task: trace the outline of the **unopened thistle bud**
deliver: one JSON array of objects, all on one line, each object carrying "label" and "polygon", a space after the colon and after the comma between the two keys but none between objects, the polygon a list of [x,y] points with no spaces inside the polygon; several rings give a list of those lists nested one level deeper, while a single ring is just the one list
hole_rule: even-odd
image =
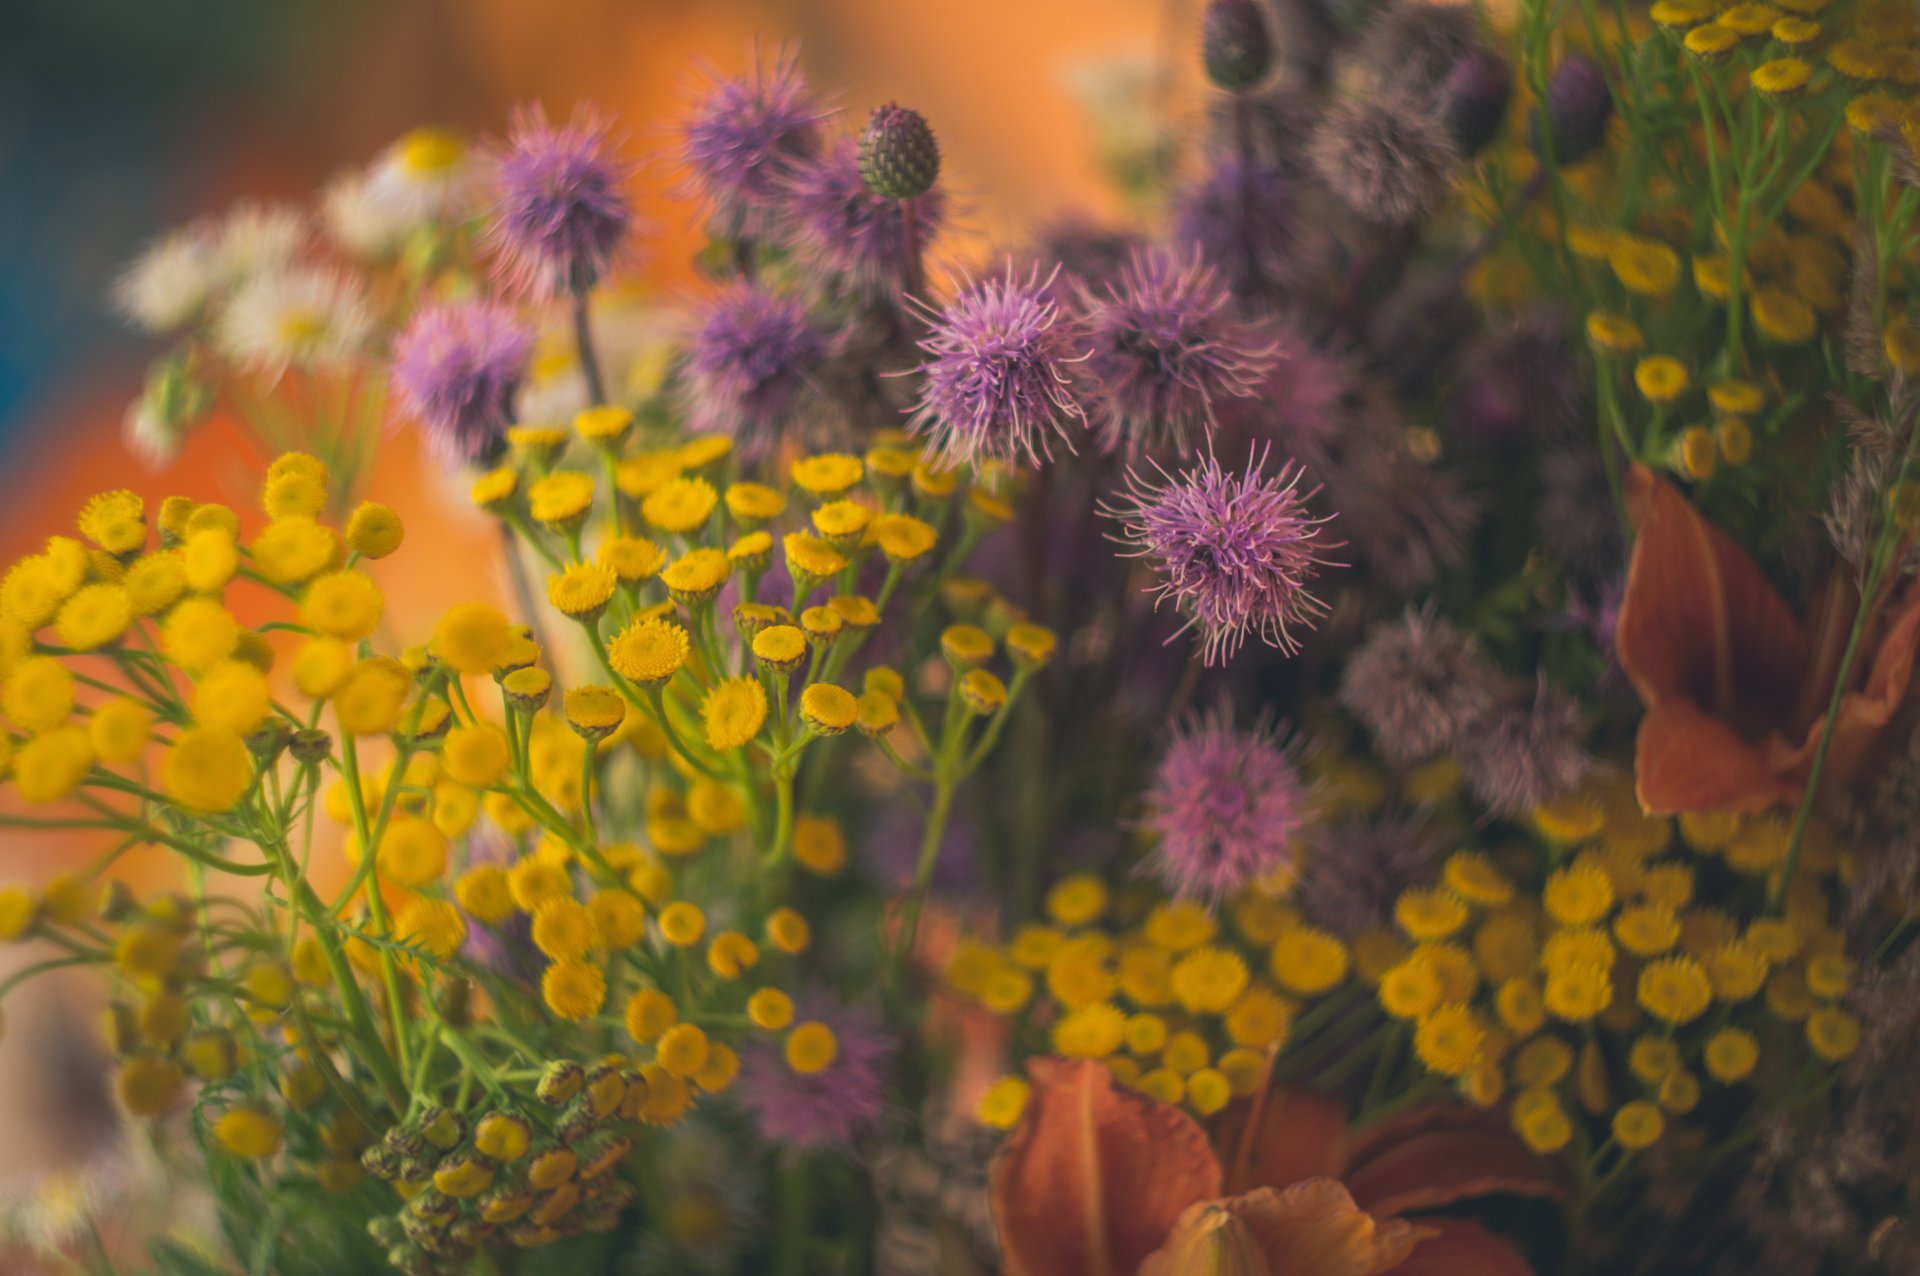
[{"label": "unopened thistle bud", "polygon": [[1496,137],[1503,123],[1512,91],[1512,70],[1506,59],[1491,49],[1478,47],[1468,51],[1454,66],[1441,87],[1439,105],[1442,122],[1463,156],[1476,154]]},{"label": "unopened thistle bud", "polygon": [[904,201],[920,196],[932,188],[940,173],[940,151],[934,134],[924,118],[915,111],[891,103],[874,110],[860,138],[858,159],[861,175],[870,190],[884,197]]},{"label": "unopened thistle bud", "polygon": [[1265,17],[1257,0],[1213,0],[1204,16],[1202,46],[1203,63],[1208,78],[1217,86],[1230,92],[1246,90],[1264,78],[1272,64],[1272,44]]},{"label": "unopened thistle bud", "polygon": [[[1569,53],[1554,70],[1548,84],[1544,114],[1551,132],[1553,162],[1562,167],[1580,161],[1602,142],[1613,111],[1612,94],[1599,64],[1581,53]],[[1536,113],[1529,125],[1529,145],[1539,151],[1542,113]]]}]

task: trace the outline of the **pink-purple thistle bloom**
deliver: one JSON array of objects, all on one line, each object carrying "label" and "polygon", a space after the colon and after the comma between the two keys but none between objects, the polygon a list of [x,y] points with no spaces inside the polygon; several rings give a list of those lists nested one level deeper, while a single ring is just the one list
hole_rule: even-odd
[{"label": "pink-purple thistle bloom", "polygon": [[1392,926],[1394,905],[1402,891],[1431,883],[1439,875],[1441,847],[1419,812],[1391,811],[1367,817],[1351,818],[1315,831],[1294,897],[1311,921],[1345,938],[1379,926]]},{"label": "pink-purple thistle bloom", "polygon": [[915,432],[930,438],[949,461],[971,463],[982,460],[1051,459],[1051,437],[1065,435],[1067,425],[1085,421],[1085,413],[1072,388],[1071,370],[1084,356],[1071,323],[1062,313],[1053,291],[1054,274],[1043,279],[1036,268],[1023,280],[1009,265],[1004,276],[972,284],[942,310],[925,307],[930,332],[919,344],[931,358],[921,366],[925,385],[911,423]]},{"label": "pink-purple thistle bloom", "polygon": [[[790,180],[787,203],[794,252],[814,274],[841,282],[857,293],[886,295],[899,294],[916,278],[916,259],[945,223],[948,197],[939,184],[906,201],[874,193],[861,174],[858,144],[852,137],[833,141],[816,162],[800,166]],[[906,214],[910,206],[916,224],[910,236]]]},{"label": "pink-purple thistle bloom", "polygon": [[581,109],[564,127],[551,124],[538,104],[514,112],[507,149],[498,156],[494,171],[495,197],[487,240],[498,256],[502,277],[518,292],[538,299],[572,291],[584,293],[602,279],[617,258],[635,217],[624,187],[635,166],[611,153],[605,117],[590,109]]},{"label": "pink-purple thistle bloom", "polygon": [[844,1004],[814,993],[797,998],[795,1022],[819,1021],[832,1030],[839,1046],[833,1062],[816,1073],[802,1074],[788,1064],[779,1041],[756,1042],[743,1050],[739,1081],[733,1093],[768,1142],[796,1149],[844,1148],[879,1122],[886,1112],[887,1073],[898,1045],[885,1030],[876,1011],[867,1004]]},{"label": "pink-purple thistle bloom", "polygon": [[730,433],[744,459],[757,459],[774,450],[806,394],[827,347],[801,300],[743,282],[723,288],[707,305],[688,346],[685,365],[689,394],[688,426],[697,433]]},{"label": "pink-purple thistle bloom", "polygon": [[681,128],[680,155],[687,169],[687,190],[701,203],[716,232],[733,237],[764,238],[774,234],[783,218],[788,184],[801,167],[820,153],[820,123],[828,113],[790,56],[768,66],[756,65],[740,77],[714,79]]},{"label": "pink-purple thistle bloom", "polygon": [[1473,636],[1425,611],[1409,610],[1401,620],[1378,625],[1348,661],[1339,689],[1340,700],[1368,732],[1379,756],[1396,765],[1412,764],[1454,747],[1464,734],[1497,706],[1506,690],[1501,673],[1486,660]]},{"label": "pink-purple thistle bloom", "polygon": [[484,458],[497,446],[513,416],[514,402],[533,348],[534,335],[510,307],[492,302],[470,301],[421,308],[394,343],[391,385],[402,409],[420,421],[433,447],[441,456],[468,462]]},{"label": "pink-purple thistle bloom", "polygon": [[1158,838],[1145,867],[1175,895],[1219,901],[1256,880],[1292,864],[1306,816],[1307,790],[1280,730],[1263,722],[1246,731],[1236,730],[1225,707],[1187,722],[1164,754],[1148,793],[1145,827]]},{"label": "pink-purple thistle bloom", "polygon": [[1097,390],[1096,418],[1106,449],[1135,451],[1165,443],[1185,451],[1196,432],[1212,430],[1218,400],[1248,397],[1275,360],[1276,348],[1234,317],[1229,292],[1198,256],[1153,249],[1137,252],[1104,291],[1086,293],[1084,327],[1093,350],[1085,366]]},{"label": "pink-purple thistle bloom", "polygon": [[1279,169],[1230,157],[1217,158],[1209,172],[1180,196],[1175,212],[1175,241],[1196,247],[1204,259],[1218,271],[1242,298],[1273,302],[1288,295],[1323,264],[1328,244],[1327,233],[1302,211],[1295,181]]},{"label": "pink-purple thistle bloom", "polygon": [[1550,686],[1542,675],[1530,704],[1522,695],[1478,719],[1461,737],[1456,752],[1467,787],[1490,811],[1502,816],[1520,816],[1576,787],[1591,768],[1592,760],[1584,746],[1585,729],[1579,705],[1572,697]]},{"label": "pink-purple thistle bloom", "polygon": [[1313,517],[1305,504],[1319,489],[1300,491],[1304,471],[1291,462],[1269,476],[1264,453],[1251,458],[1244,473],[1228,473],[1212,455],[1176,475],[1155,466],[1160,482],[1131,470],[1119,505],[1102,505],[1102,511],[1123,525],[1119,538],[1135,556],[1148,559],[1160,578],[1156,602],[1171,599],[1189,622],[1178,632],[1198,629],[1206,665],[1229,659],[1251,633],[1288,656],[1299,651],[1298,628],[1310,628],[1327,614],[1327,605],[1308,588],[1321,567],[1335,565],[1322,555],[1340,544],[1321,539],[1330,516]]}]

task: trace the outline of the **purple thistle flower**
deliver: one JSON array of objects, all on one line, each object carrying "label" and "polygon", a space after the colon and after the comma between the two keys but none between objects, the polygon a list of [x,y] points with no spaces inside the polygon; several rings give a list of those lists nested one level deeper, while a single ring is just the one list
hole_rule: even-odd
[{"label": "purple thistle flower", "polygon": [[509,306],[483,301],[470,301],[428,307],[418,311],[394,343],[391,383],[402,408],[421,422],[436,453],[467,463],[485,457],[498,442],[512,418],[514,402],[534,344],[534,335]]},{"label": "purple thistle flower", "polygon": [[1449,192],[1460,157],[1443,123],[1404,95],[1388,92],[1339,101],[1327,110],[1310,143],[1310,157],[1319,178],[1349,210],[1367,222],[1387,226],[1406,224],[1434,209]]},{"label": "purple thistle flower", "polygon": [[543,300],[569,290],[585,292],[607,274],[635,217],[624,187],[635,166],[609,153],[606,118],[590,108],[582,108],[566,126],[550,125],[543,108],[537,104],[514,112],[507,150],[497,158],[494,175],[495,195],[487,241],[500,257],[500,273],[519,293]]},{"label": "purple thistle flower", "polygon": [[[891,296],[907,289],[916,272],[916,257],[945,223],[948,197],[939,184],[906,202],[873,193],[861,175],[857,141],[845,137],[832,143],[817,161],[799,166],[789,181],[786,197],[796,255],[811,270],[822,277],[841,280],[858,292]],[[915,233],[910,240],[905,211],[910,204],[915,218]]]},{"label": "purple thistle flower", "polygon": [[1392,923],[1394,903],[1402,891],[1431,883],[1438,875],[1442,848],[1419,812],[1386,812],[1372,816],[1347,819],[1319,830],[1311,841],[1295,897],[1311,921],[1345,938]]},{"label": "purple thistle flower", "polygon": [[708,304],[686,354],[690,406],[688,426],[697,433],[731,433],[744,459],[752,461],[773,451],[809,387],[813,373],[827,353],[827,345],[800,300],[743,282],[723,288]]},{"label": "purple thistle flower", "polygon": [[1155,483],[1130,470],[1121,506],[1102,504],[1102,512],[1122,522],[1120,541],[1132,547],[1132,556],[1149,558],[1162,578],[1155,603],[1171,598],[1189,621],[1179,632],[1198,627],[1202,634],[1204,663],[1212,665],[1230,658],[1250,633],[1289,656],[1300,649],[1294,626],[1311,627],[1328,612],[1325,603],[1306,588],[1320,567],[1336,565],[1321,554],[1340,545],[1319,539],[1330,516],[1312,517],[1304,503],[1320,490],[1299,491],[1304,471],[1290,462],[1271,477],[1264,472],[1265,452],[1250,459],[1244,474],[1226,473],[1213,455],[1175,476],[1155,465],[1163,481]]},{"label": "purple thistle flower", "polygon": [[1584,746],[1585,728],[1578,703],[1571,696],[1550,687],[1542,674],[1532,704],[1515,700],[1477,719],[1461,736],[1456,751],[1466,785],[1476,798],[1498,816],[1519,816],[1577,786],[1593,764]]},{"label": "purple thistle flower", "polygon": [[1473,724],[1495,710],[1505,690],[1498,670],[1486,661],[1474,637],[1428,613],[1409,610],[1401,621],[1379,624],[1348,662],[1339,685],[1340,700],[1367,730],[1379,755],[1398,766],[1419,761],[1452,747]]},{"label": "purple thistle flower", "polygon": [[885,1115],[885,1084],[898,1043],[885,1031],[875,1010],[867,1004],[844,1004],[816,994],[799,997],[794,1022],[818,1021],[827,1025],[838,1040],[838,1055],[828,1067],[812,1074],[797,1073],[789,1066],[778,1041],[756,1042],[743,1049],[740,1079],[734,1092],[766,1140],[794,1149],[843,1148]]},{"label": "purple thistle flower", "polygon": [[765,238],[777,230],[791,178],[805,162],[815,159],[820,149],[820,123],[828,114],[789,55],[769,67],[757,65],[738,78],[715,78],[682,127],[680,154],[688,170],[687,191],[699,200],[718,231],[733,237]]},{"label": "purple thistle flower", "polygon": [[1547,556],[1571,575],[1590,582],[1619,570],[1625,558],[1625,547],[1602,457],[1594,448],[1562,446],[1547,451],[1540,464],[1541,493],[1534,520],[1535,531]]},{"label": "purple thistle flower", "polygon": [[931,330],[919,345],[932,358],[920,366],[926,382],[911,423],[914,432],[929,436],[950,461],[973,463],[983,459],[1051,459],[1050,434],[1064,435],[1067,422],[1085,420],[1085,411],[1072,393],[1069,367],[1086,356],[1075,349],[1075,331],[1051,292],[1058,268],[1043,281],[1036,267],[1023,282],[1009,263],[1005,275],[970,285],[943,310],[922,306]]},{"label": "purple thistle flower", "polygon": [[1281,730],[1263,722],[1246,731],[1237,731],[1225,706],[1191,720],[1183,727],[1162,757],[1147,795],[1148,813],[1143,825],[1157,836],[1157,843],[1144,867],[1176,895],[1216,901],[1293,862],[1306,816],[1307,788],[1296,768]]},{"label": "purple thistle flower", "polygon": [[1138,251],[1103,295],[1086,294],[1084,324],[1094,348],[1086,366],[1100,392],[1099,424],[1107,450],[1137,450],[1167,442],[1184,451],[1194,430],[1215,426],[1215,400],[1248,397],[1275,360],[1276,346],[1258,344],[1250,327],[1233,319],[1230,294],[1195,253],[1182,257],[1158,249]]},{"label": "purple thistle flower", "polygon": [[1328,243],[1325,231],[1301,209],[1294,181],[1276,169],[1225,157],[1216,160],[1208,174],[1183,194],[1175,211],[1175,241],[1194,246],[1242,298],[1272,301],[1287,296],[1324,262]]}]

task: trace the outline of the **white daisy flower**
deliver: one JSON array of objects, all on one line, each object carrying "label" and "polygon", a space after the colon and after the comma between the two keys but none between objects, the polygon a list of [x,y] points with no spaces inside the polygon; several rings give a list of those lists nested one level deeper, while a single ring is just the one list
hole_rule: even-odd
[{"label": "white daisy flower", "polygon": [[324,190],[321,203],[322,222],[329,237],[351,255],[369,261],[385,260],[398,253],[418,224],[415,220],[396,215],[390,203],[377,197],[370,174],[356,171],[340,174]]},{"label": "white daisy flower", "polygon": [[228,213],[220,229],[217,256],[220,275],[229,285],[238,285],[256,276],[278,272],[288,267],[306,244],[308,228],[302,211],[290,205],[241,203]]},{"label": "white daisy flower", "polygon": [[203,309],[221,279],[216,249],[204,226],[181,227],[160,237],[126,267],[114,284],[112,295],[116,309],[140,328],[155,335],[168,334],[186,325]]},{"label": "white daisy flower", "polygon": [[363,352],[374,325],[373,312],[358,281],[336,270],[317,267],[298,267],[254,278],[237,290],[216,321],[216,337],[227,358],[276,378],[290,366],[326,367],[350,360]]},{"label": "white daisy flower", "polygon": [[413,130],[389,146],[373,163],[367,178],[367,197],[387,216],[410,230],[438,219],[461,219],[472,209],[481,194],[485,178],[484,165],[462,138],[443,129],[425,127]]}]

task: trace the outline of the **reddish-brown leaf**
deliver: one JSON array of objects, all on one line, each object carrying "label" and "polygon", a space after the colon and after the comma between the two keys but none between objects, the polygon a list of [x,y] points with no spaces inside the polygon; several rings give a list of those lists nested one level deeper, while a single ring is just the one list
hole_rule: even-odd
[{"label": "reddish-brown leaf", "polygon": [[1312,1177],[1338,1177],[1346,1160],[1347,1127],[1344,1106],[1339,1100],[1299,1087],[1269,1082],[1250,1098],[1238,1101],[1224,1112],[1217,1128],[1228,1193],[1244,1193],[1259,1187],[1285,1188]]},{"label": "reddish-brown leaf", "polygon": [[1637,513],[1639,525],[1617,629],[1617,653],[1623,667],[1648,708],[1672,700],[1689,701],[1744,736],[1757,737],[1790,714],[1809,661],[1807,640],[1791,611],[1738,543],[1707,520],[1673,487],[1639,464],[1628,475],[1629,505]]},{"label": "reddish-brown leaf", "polygon": [[1393,1270],[1394,1276],[1534,1276],[1531,1267],[1510,1243],[1473,1222],[1449,1218],[1431,1217],[1419,1220],[1432,1233],[1417,1244],[1411,1257]]},{"label": "reddish-brown leaf", "polygon": [[1497,1111],[1450,1103],[1429,1105],[1370,1128],[1357,1139],[1343,1179],[1359,1205],[1380,1216],[1441,1208],[1466,1199],[1500,1192],[1559,1199],[1567,1188],[1557,1166],[1533,1153],[1513,1134],[1506,1119]]},{"label": "reddish-brown leaf", "polygon": [[1027,1065],[1034,1086],[1023,1118],[994,1163],[989,1186],[1006,1276],[1134,1276],[1144,1259],[1165,1242],[1177,1219],[1189,1206],[1221,1195],[1221,1169],[1200,1127],[1182,1111],[1116,1086],[1105,1068],[1089,1060],[1034,1059]]},{"label": "reddish-brown leaf", "polygon": [[1760,747],[1750,744],[1725,723],[1687,701],[1671,700],[1648,707],[1638,730],[1635,763],[1637,797],[1643,809],[1657,816],[1704,809],[1758,810],[1794,800],[1798,788],[1783,779]]}]

